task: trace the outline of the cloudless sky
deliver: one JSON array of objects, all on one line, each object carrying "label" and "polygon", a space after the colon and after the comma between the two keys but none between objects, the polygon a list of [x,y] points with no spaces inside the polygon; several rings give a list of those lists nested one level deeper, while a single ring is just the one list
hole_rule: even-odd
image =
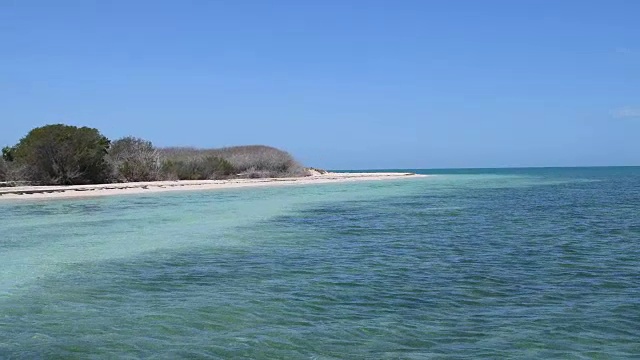
[{"label": "cloudless sky", "polygon": [[334,169],[602,165],[640,165],[640,0],[569,1],[543,0],[466,1],[280,0],[177,1],[143,0],[101,1],[0,0],[0,145],[13,145],[33,127],[55,122],[96,127],[111,139],[132,134],[152,141],[159,146],[216,147],[243,144],[266,144],[286,149],[307,165]]}]

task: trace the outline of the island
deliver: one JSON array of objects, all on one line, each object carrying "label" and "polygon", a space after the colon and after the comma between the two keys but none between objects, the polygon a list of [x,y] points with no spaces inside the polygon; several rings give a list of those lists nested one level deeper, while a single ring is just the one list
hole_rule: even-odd
[{"label": "island", "polygon": [[287,152],[273,147],[261,145],[240,146],[206,149],[183,147],[157,148],[150,141],[130,136],[111,141],[100,133],[97,129],[59,124],[53,124],[33,129],[15,145],[3,147],[0,163],[0,199],[43,199],[87,197],[187,190],[207,190],[267,186],[316,184],[355,181],[400,179],[425,176],[406,172],[333,172],[304,166]]}]

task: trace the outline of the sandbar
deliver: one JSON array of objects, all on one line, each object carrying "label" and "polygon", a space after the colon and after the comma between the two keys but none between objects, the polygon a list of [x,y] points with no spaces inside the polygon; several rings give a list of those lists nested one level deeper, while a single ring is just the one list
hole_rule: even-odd
[{"label": "sandbar", "polygon": [[356,181],[368,181],[404,179],[428,176],[409,173],[387,172],[365,173],[339,173],[330,172],[322,174],[316,173],[311,176],[291,178],[230,179],[224,180],[191,180],[169,181],[139,182],[105,184],[93,185],[49,186],[29,186],[7,187],[0,188],[0,200],[38,200],[72,198],[93,197],[115,195],[141,194],[162,192],[196,190],[212,190],[251,187],[337,183]]}]

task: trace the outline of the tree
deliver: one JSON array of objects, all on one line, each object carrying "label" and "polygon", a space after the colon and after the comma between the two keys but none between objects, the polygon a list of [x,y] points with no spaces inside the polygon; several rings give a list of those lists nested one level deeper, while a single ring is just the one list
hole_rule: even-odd
[{"label": "tree", "polygon": [[161,166],[159,153],[150,141],[129,136],[117,140],[112,143],[109,150],[107,158],[111,165],[114,172],[113,176],[116,181],[128,182],[143,181],[153,181],[158,180]]},{"label": "tree", "polygon": [[32,130],[13,148],[12,155],[16,162],[26,167],[28,180],[41,184],[54,184],[67,185],[97,183],[107,182],[110,171],[109,165],[105,160],[105,155],[109,146],[109,140],[101,134],[97,129],[56,124],[40,127]]}]

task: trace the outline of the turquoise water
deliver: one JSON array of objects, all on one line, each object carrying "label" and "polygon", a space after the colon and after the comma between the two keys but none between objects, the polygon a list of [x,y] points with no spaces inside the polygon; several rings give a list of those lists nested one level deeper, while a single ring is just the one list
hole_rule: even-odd
[{"label": "turquoise water", "polygon": [[580,168],[574,169],[458,170],[423,171],[436,175],[422,179],[145,195],[57,201],[0,202],[0,358],[266,358],[299,359],[552,358],[638,358],[640,354],[640,168]]}]

